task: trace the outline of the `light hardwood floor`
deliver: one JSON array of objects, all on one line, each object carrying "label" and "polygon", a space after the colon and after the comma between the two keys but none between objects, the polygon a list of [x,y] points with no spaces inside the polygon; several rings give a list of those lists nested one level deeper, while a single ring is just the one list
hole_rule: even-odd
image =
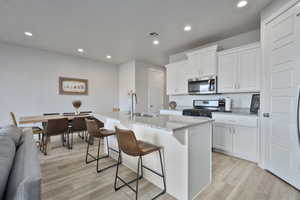
[{"label": "light hardwood floor", "polygon": [[[95,163],[86,165],[84,161],[85,159],[86,143],[76,137],[73,150],[68,150],[60,146],[58,142],[52,141],[52,148],[47,156],[40,155],[42,171],[42,200],[124,200],[130,200],[134,199],[134,195],[132,191],[125,187],[116,193],[113,188],[115,168],[110,169],[98,175],[95,170]],[[253,163],[227,156],[217,153],[213,153],[213,183],[209,186],[198,196],[197,200],[300,200],[300,192],[269,173],[259,168]],[[140,181],[139,200],[149,200],[152,196],[160,191],[157,187],[145,180]],[[135,177],[135,174],[123,165],[120,169],[120,175],[128,180]],[[104,165],[108,165],[114,162],[112,159],[107,159],[100,162]],[[167,200],[175,199],[167,194],[158,199]]]}]

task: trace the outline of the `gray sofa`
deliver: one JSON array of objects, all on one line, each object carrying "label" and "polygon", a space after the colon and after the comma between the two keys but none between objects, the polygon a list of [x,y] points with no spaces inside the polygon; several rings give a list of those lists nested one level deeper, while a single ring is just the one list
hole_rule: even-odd
[{"label": "gray sofa", "polygon": [[21,129],[14,126],[8,126],[0,129],[0,200],[41,200],[41,172],[40,165],[37,148],[33,139],[31,129]]}]

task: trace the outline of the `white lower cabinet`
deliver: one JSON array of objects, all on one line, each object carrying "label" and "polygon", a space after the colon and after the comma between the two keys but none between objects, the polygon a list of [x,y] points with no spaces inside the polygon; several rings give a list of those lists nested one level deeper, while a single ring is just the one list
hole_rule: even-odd
[{"label": "white lower cabinet", "polygon": [[232,152],[233,150],[233,143],[232,134],[232,130],[231,126],[226,125],[222,124],[214,124],[213,129],[213,147],[227,152]]},{"label": "white lower cabinet", "polygon": [[258,148],[257,139],[257,128],[248,127],[236,126],[237,127],[233,127],[233,153],[239,157],[248,160],[252,161],[257,162],[257,146]]},{"label": "white lower cabinet", "polygon": [[[241,116],[237,117],[233,115],[231,116],[217,116],[213,128],[213,147],[215,151],[219,151],[224,153],[230,155],[237,157],[255,162],[257,162],[258,158],[258,134],[257,117],[245,117]],[[249,123],[246,122],[249,121]]]}]

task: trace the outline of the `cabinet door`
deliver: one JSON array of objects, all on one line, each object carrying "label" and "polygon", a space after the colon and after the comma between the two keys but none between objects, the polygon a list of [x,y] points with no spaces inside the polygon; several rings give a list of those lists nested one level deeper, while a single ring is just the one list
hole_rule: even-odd
[{"label": "cabinet door", "polygon": [[222,124],[214,124],[213,129],[213,147],[217,149],[229,152],[232,152],[233,148],[232,127],[231,129],[231,126],[227,126]]},{"label": "cabinet door", "polygon": [[258,147],[257,140],[257,132],[258,134],[257,128],[249,127],[237,126],[233,128],[233,151],[238,157],[255,162],[257,162],[257,145]]},{"label": "cabinet door", "polygon": [[188,74],[187,65],[187,61],[181,61],[183,62],[179,62],[176,67],[177,69],[177,89],[176,93],[179,94],[188,94]]},{"label": "cabinet door", "polygon": [[174,66],[170,64],[170,65],[167,66],[167,94],[170,95],[176,94],[177,85],[176,81],[177,83],[177,70],[176,66]]},{"label": "cabinet door", "polygon": [[216,52],[210,51],[211,52],[206,52],[202,54],[201,53],[200,61],[201,71],[200,69],[201,76],[211,76],[216,75],[216,61],[217,57],[216,56]]},{"label": "cabinet door", "polygon": [[199,53],[193,53],[195,54],[188,55],[188,67],[191,72],[191,77],[189,78],[192,78],[199,77],[202,73],[200,66],[201,54]]},{"label": "cabinet door", "polygon": [[255,48],[251,49],[245,50],[239,52],[239,66],[237,80],[238,78],[237,89],[242,92],[255,91],[259,91],[260,86],[259,88],[260,82],[259,84],[260,76],[260,48]]},{"label": "cabinet door", "polygon": [[238,58],[237,53],[229,53],[227,54],[220,54],[219,57],[218,76],[218,92],[222,93],[229,92],[235,92],[236,84],[236,75],[238,62]]}]

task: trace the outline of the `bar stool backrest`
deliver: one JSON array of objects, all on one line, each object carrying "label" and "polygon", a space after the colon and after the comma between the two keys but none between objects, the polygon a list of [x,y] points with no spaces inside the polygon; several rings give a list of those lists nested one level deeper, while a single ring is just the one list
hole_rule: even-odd
[{"label": "bar stool backrest", "polygon": [[63,118],[61,119],[54,119],[48,120],[46,130],[46,134],[49,136],[60,135],[66,133],[68,130],[68,120],[67,118]]},{"label": "bar stool backrest", "polygon": [[99,127],[96,121],[97,120],[91,119],[85,119],[86,123],[87,130],[90,135],[91,136],[95,136],[99,135],[100,132]]},{"label": "bar stool backrest", "polygon": [[131,156],[139,156],[141,155],[140,150],[138,146],[138,145],[134,132],[130,130],[126,130],[120,129],[116,127],[116,132],[119,148],[125,153]]},{"label": "bar stool backrest", "polygon": [[75,118],[71,121],[72,131],[76,132],[85,131],[87,130],[85,119],[86,118],[80,117],[76,117],[78,118]]}]

